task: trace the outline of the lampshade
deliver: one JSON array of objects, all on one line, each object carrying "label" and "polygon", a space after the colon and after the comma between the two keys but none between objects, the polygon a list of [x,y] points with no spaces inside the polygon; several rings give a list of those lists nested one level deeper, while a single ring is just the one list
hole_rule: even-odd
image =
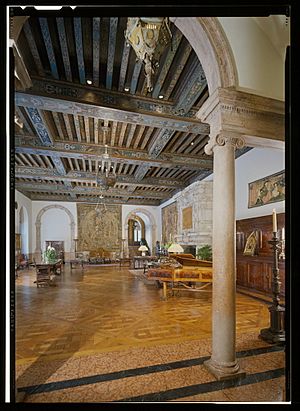
[{"label": "lampshade", "polygon": [[138,251],[148,251],[148,249],[145,245],[141,245],[138,249]]},{"label": "lampshade", "polygon": [[175,253],[181,253],[185,250],[178,244],[174,243],[173,242],[169,248],[168,247],[168,252]]},{"label": "lampshade", "polygon": [[148,251],[148,249],[145,245],[141,245],[138,249],[138,251],[141,251],[142,252],[142,256],[145,257],[146,253],[144,252]]}]

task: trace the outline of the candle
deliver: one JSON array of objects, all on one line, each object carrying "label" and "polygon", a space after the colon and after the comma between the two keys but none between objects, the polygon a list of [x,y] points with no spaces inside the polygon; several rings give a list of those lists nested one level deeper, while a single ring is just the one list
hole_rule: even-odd
[{"label": "candle", "polygon": [[273,209],[273,232],[276,233],[277,233],[277,220],[276,211],[277,210]]},{"label": "candle", "polygon": [[285,229],[283,226],[282,231],[281,239],[284,240],[285,240]]}]

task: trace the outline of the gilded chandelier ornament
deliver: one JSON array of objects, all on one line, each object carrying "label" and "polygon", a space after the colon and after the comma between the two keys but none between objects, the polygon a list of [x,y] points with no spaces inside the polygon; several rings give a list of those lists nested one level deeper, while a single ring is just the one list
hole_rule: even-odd
[{"label": "gilded chandelier ornament", "polygon": [[159,59],[166,45],[171,41],[172,35],[169,26],[169,22],[168,18],[162,17],[153,17],[149,18],[143,17],[134,17],[136,18],[129,17],[127,21],[127,28],[125,32],[125,36],[127,43],[131,45],[136,53],[137,59],[145,63],[145,72],[147,83],[147,89],[149,93],[153,90],[152,77],[155,71],[155,68],[159,66]]}]

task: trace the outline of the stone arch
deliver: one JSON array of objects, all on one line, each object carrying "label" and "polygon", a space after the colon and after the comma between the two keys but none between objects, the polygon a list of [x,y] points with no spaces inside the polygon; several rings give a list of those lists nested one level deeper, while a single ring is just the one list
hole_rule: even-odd
[{"label": "stone arch", "polygon": [[35,252],[37,253],[41,253],[42,251],[41,238],[41,219],[44,213],[53,208],[60,209],[65,212],[68,216],[70,220],[70,228],[71,248],[70,252],[74,252],[75,250],[74,238],[75,234],[75,220],[73,215],[70,211],[70,210],[65,207],[61,205],[55,204],[51,205],[49,205],[42,208],[37,215],[35,224],[36,226],[36,247]]},{"label": "stone arch", "polygon": [[223,29],[220,23],[216,17],[176,17],[170,19],[177,27],[187,39],[197,55],[203,68],[208,84],[209,93],[211,96],[218,87],[238,87],[238,78],[236,66],[232,51],[230,45]]},{"label": "stone arch", "polygon": [[[155,221],[155,219],[151,212],[141,207],[138,207],[128,213],[125,219],[124,230],[124,244],[126,248],[128,245],[128,223],[129,219],[131,219],[135,217],[136,213],[138,213],[142,214],[147,217],[150,222],[151,236],[151,249],[152,253],[155,248],[156,235],[157,227]],[[125,254],[129,253],[127,249],[124,250]]]}]

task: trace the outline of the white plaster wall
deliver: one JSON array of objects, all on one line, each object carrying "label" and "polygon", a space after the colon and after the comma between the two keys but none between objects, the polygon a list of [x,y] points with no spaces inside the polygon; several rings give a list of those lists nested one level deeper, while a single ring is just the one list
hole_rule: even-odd
[{"label": "white plaster wall", "polygon": [[248,183],[249,183],[261,178],[266,177],[277,172],[284,170],[285,166],[285,155],[282,150],[259,148],[254,148],[237,159],[236,160],[236,220],[272,214],[272,210],[275,208],[278,214],[279,213],[285,212],[285,201],[273,203],[258,207],[248,209]]},{"label": "white plaster wall", "polygon": [[18,208],[15,212],[15,231],[16,233],[20,233],[19,221],[20,219],[19,218],[21,207],[25,208],[28,218],[28,253],[32,253],[33,251],[32,234],[32,201],[21,193],[19,191],[15,190],[15,200],[18,204]]},{"label": "white plaster wall", "polygon": [[[236,211],[236,220],[267,215],[272,214],[272,210],[275,208],[277,213],[285,212],[285,201],[273,203],[258,207],[248,208],[248,184],[254,181],[284,170],[285,166],[285,155],[284,151],[278,149],[258,148],[254,148],[236,159],[235,163]],[[203,181],[213,181],[213,173],[207,177]]]},{"label": "white plaster wall", "polygon": [[[244,91],[281,100],[284,100],[284,60],[269,37],[252,17],[218,17],[220,22],[230,44],[236,64],[239,84],[239,88]],[[286,36],[286,31],[281,34]],[[270,22],[273,17],[269,16]]]},{"label": "white plaster wall", "polygon": [[[64,241],[64,246],[67,253],[71,251],[72,244],[71,243],[71,238],[70,219],[67,213],[61,209],[57,208],[51,208],[44,213],[41,219],[41,240],[42,250],[44,249],[46,240],[60,241]],[[33,248],[36,249],[36,233],[35,224],[38,213],[45,207],[52,205],[57,205],[62,206],[68,209],[74,217],[75,225],[75,239],[77,235],[77,212],[76,203],[66,202],[56,202],[34,201],[32,202],[33,240]]]}]

